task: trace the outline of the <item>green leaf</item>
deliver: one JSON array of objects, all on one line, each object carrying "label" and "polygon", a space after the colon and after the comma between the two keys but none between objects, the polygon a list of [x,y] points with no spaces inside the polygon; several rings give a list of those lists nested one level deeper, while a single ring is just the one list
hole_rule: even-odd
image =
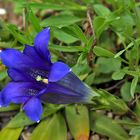
[{"label": "green leaf", "polygon": [[49,48],[52,49],[63,52],[80,52],[84,51],[84,48],[80,46],[63,46],[51,44],[50,46],[49,44]]},{"label": "green leaf", "polygon": [[111,52],[103,48],[96,46],[93,50],[96,55],[99,56],[106,57],[110,57],[110,58],[114,57],[114,54]]},{"label": "green leaf", "polygon": [[90,114],[91,130],[94,132],[96,132],[102,135],[108,136],[111,140],[127,140],[129,138],[126,132],[125,131],[116,121],[109,118],[101,114],[95,112],[91,112]]},{"label": "green leaf", "polygon": [[82,20],[83,19],[72,15],[59,15],[57,16],[52,16],[42,21],[41,24],[43,27],[50,26],[62,27],[67,26],[73,24]]},{"label": "green leaf", "polygon": [[[119,14],[118,19],[119,20],[113,20],[115,21],[111,23],[111,25],[113,29],[116,33],[122,33],[120,34],[124,33],[123,36],[123,37],[128,36],[126,37],[131,36],[132,36],[133,32],[133,26],[135,26],[135,24],[133,16],[127,12],[123,12],[125,13]],[[113,16],[117,17],[116,16],[115,13]],[[127,26],[125,26],[126,24],[127,22]]]},{"label": "green leaf", "polygon": [[136,127],[132,129],[131,130],[129,134],[132,135],[136,135],[140,136],[140,126],[139,126],[137,127]]},{"label": "green leaf", "polygon": [[11,33],[15,38],[16,39],[21,43],[24,44],[29,44],[30,43],[28,38],[22,33],[24,32],[19,31],[15,25],[8,25],[8,27]]},{"label": "green leaf", "polygon": [[132,97],[134,97],[135,92],[138,81],[138,77],[134,77],[134,79],[132,80],[130,92]]},{"label": "green leaf", "polygon": [[137,99],[136,104],[134,110],[134,111],[138,118],[140,118],[140,101],[138,100]]},{"label": "green leaf", "polygon": [[0,131],[0,140],[18,140],[19,136],[20,136],[21,132],[23,129],[22,127],[20,128],[11,129],[6,127],[4,128]]},{"label": "green leaf", "polygon": [[19,110],[20,106],[18,105],[12,104],[6,107],[0,107],[0,112],[4,112],[9,111]]},{"label": "green leaf", "polygon": [[54,3],[50,3],[48,2],[46,3],[42,2],[44,3],[32,2],[27,4],[32,8],[43,9],[48,10],[46,9],[55,10],[62,10],[67,9],[65,7]]},{"label": "green leaf", "polygon": [[112,81],[111,76],[110,74],[102,74],[102,73],[99,75],[94,77],[94,84],[99,84],[106,83]]},{"label": "green leaf", "polygon": [[88,140],[89,136],[89,118],[88,111],[86,107],[82,105],[80,106],[81,105],[77,106],[74,106],[70,105],[72,106],[67,106],[65,110],[67,120],[68,124],[68,125],[73,136],[75,140]]},{"label": "green leaf", "polygon": [[126,81],[122,86],[121,89],[121,95],[124,101],[131,101],[132,97],[130,93],[130,91],[131,83]]},{"label": "green leaf", "polygon": [[0,42],[0,47],[3,48],[12,48],[14,46],[16,46],[14,45],[18,42],[16,40],[14,41],[4,42]]},{"label": "green leaf", "polygon": [[48,2],[47,0],[47,3],[41,2],[43,3],[33,2],[29,3],[28,5],[33,8],[41,9],[44,10],[42,9],[47,10],[47,9],[50,10],[78,10],[76,11],[81,10],[82,10],[82,11],[87,9],[86,6],[76,4],[76,3],[72,5],[73,4],[69,5],[70,4],[67,5],[64,3],[63,2],[59,3],[58,4],[53,2],[54,1],[50,2],[52,1]]},{"label": "green leaf", "polygon": [[54,37],[55,37],[59,40],[65,43],[69,43],[67,44],[72,43],[78,40],[79,39],[75,37],[57,28],[55,28],[53,32]]},{"label": "green leaf", "polygon": [[140,140],[140,136],[136,135],[136,136],[131,137],[130,140]]},{"label": "green leaf", "polygon": [[87,52],[89,52],[93,44],[95,38],[92,36],[88,39],[86,47]]},{"label": "green leaf", "polygon": [[116,58],[123,54],[123,53],[134,45],[134,43],[132,41],[126,48],[120,51],[116,54],[115,54],[114,58]]},{"label": "green leaf", "polygon": [[76,37],[78,38],[86,44],[87,43],[87,39],[82,30],[79,26],[75,24],[76,25],[71,26],[71,30],[75,33]]},{"label": "green leaf", "polygon": [[55,114],[53,117],[49,118],[45,119],[47,120],[41,121],[41,122],[34,130],[31,136],[31,139],[29,140],[66,140],[67,138],[67,130],[65,121],[63,117],[60,113]]},{"label": "green leaf", "polygon": [[122,70],[117,70],[119,71],[115,71],[112,75],[112,79],[115,80],[120,80],[124,78],[125,74]]},{"label": "green leaf", "polygon": [[96,37],[99,38],[102,32],[108,29],[109,25],[110,21],[109,23],[104,17],[95,17],[93,23],[95,29]]},{"label": "green leaf", "polygon": [[116,58],[123,54],[125,51],[126,50],[122,50],[120,51],[116,54],[115,54],[114,58]]},{"label": "green leaf", "polygon": [[86,43],[84,44],[88,43],[88,41],[83,31],[82,32],[82,28],[75,24],[74,25],[61,28],[64,29],[62,30],[69,34],[78,39],[84,43]]},{"label": "green leaf", "polygon": [[90,73],[92,74],[89,74],[85,80],[85,81],[88,85],[92,85],[94,83],[95,73]]},{"label": "green leaf", "polygon": [[[103,48],[96,46],[93,50],[96,55],[99,56],[111,58],[113,58],[115,54]],[[127,64],[128,64],[128,62],[120,57],[118,59],[123,62]]]},{"label": "green leaf", "polygon": [[33,11],[29,8],[28,9],[27,15],[28,19],[27,20],[29,21],[37,33],[38,32],[41,30],[40,22],[38,18],[34,15]]},{"label": "green leaf", "polygon": [[0,71],[0,81],[4,80],[8,75],[7,74],[7,70],[2,70],[4,71]]},{"label": "green leaf", "polygon": [[111,12],[108,8],[103,5],[99,4],[94,4],[94,6],[93,6],[95,11],[97,15],[101,16],[105,17],[103,16],[108,16]]},{"label": "green leaf", "polygon": [[7,127],[12,129],[13,128],[18,128],[28,125],[30,125],[36,123],[30,120],[29,119],[25,114],[24,112],[19,112],[17,115],[12,118],[12,122],[11,120],[8,125],[7,126]]},{"label": "green leaf", "polygon": [[11,36],[10,37],[10,32],[9,31],[6,24],[1,20],[0,21],[0,35],[1,41],[8,41],[9,40]]},{"label": "green leaf", "polygon": [[111,58],[107,58],[99,57],[97,61],[98,68],[98,72],[105,73],[111,73],[111,72],[119,70],[121,66],[121,61],[118,59]]},{"label": "green leaf", "polygon": [[98,98],[97,96],[97,101],[101,104],[99,105],[103,105],[106,109],[110,109],[114,111],[115,113],[122,114],[126,113],[128,110],[128,108],[126,104],[123,100],[118,98],[105,90],[101,89],[100,90],[96,90],[96,91],[99,96]]}]

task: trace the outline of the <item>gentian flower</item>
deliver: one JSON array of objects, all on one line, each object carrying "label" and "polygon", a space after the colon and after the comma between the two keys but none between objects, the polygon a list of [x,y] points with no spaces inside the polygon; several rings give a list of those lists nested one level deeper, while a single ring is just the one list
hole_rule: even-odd
[{"label": "gentian flower", "polygon": [[22,108],[26,115],[32,120],[37,122],[40,120],[42,112],[42,106],[41,102],[44,102],[58,104],[83,103],[89,103],[94,95],[91,89],[86,86],[83,82],[78,79],[71,70],[68,65],[67,65],[62,62],[57,62],[51,63],[51,57],[50,53],[48,49],[48,44],[50,37],[50,28],[46,28],[38,33],[35,38],[33,47],[26,44],[23,52],[13,49],[6,49],[0,52],[0,56],[3,64],[8,67],[8,74],[11,79],[11,82],[7,84],[7,86],[1,91],[0,98],[0,106],[7,106],[11,103],[22,103]]}]

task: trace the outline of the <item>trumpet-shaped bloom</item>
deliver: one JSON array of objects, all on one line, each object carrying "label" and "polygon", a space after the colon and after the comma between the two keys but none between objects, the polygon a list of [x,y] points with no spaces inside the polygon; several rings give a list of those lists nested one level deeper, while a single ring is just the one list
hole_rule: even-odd
[{"label": "trumpet-shaped bloom", "polygon": [[0,106],[8,106],[11,102],[16,103],[22,103],[22,108],[30,119],[37,122],[40,120],[42,112],[42,106],[41,102],[45,102],[57,104],[81,103],[86,103],[90,102],[90,101],[93,96],[92,92],[83,82],[78,79],[67,65],[62,62],[58,62],[52,63],[51,61],[51,57],[50,53],[48,49],[48,44],[50,37],[50,29],[46,28],[37,34],[34,40],[34,46],[25,45],[25,48],[23,52],[13,49],[7,49],[0,52],[0,56],[3,64],[8,67],[8,76],[12,79],[10,83],[8,83],[6,87],[1,91],[0,96]]}]

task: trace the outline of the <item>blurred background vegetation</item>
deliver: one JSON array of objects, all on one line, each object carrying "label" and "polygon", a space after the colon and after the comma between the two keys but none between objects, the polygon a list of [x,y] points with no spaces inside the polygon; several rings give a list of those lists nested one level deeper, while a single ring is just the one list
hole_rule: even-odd
[{"label": "blurred background vegetation", "polygon": [[[80,79],[93,88],[100,96],[95,99],[93,105],[71,105],[61,106],[48,104],[44,105],[44,112],[42,116],[42,120],[39,124],[35,124],[28,119],[20,109],[20,106],[12,104],[6,108],[0,108],[0,125],[1,129],[0,136],[0,140],[55,140],[89,140],[140,140],[140,86],[139,82],[140,70],[139,62],[140,58],[140,4],[139,0],[6,0],[4,1],[0,1],[0,10],[5,10],[4,14],[0,14],[0,49],[13,48],[23,51],[24,44],[33,44],[33,39],[38,32],[45,27],[49,26],[51,30],[51,39],[49,44],[49,48],[52,54],[52,61],[62,60],[72,68],[72,70]],[[6,68],[0,63],[0,88],[2,89],[10,80],[7,75]]]}]

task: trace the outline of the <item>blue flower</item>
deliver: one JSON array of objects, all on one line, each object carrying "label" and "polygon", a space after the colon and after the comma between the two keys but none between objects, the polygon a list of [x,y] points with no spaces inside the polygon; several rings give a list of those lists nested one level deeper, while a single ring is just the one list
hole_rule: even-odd
[{"label": "blue flower", "polygon": [[34,46],[25,45],[25,48],[23,52],[13,49],[8,49],[1,51],[0,56],[3,64],[8,67],[8,76],[12,79],[10,83],[8,83],[6,87],[1,91],[0,98],[0,106],[8,106],[11,102],[16,103],[22,103],[22,109],[30,119],[36,122],[40,120],[42,112],[42,106],[41,102],[44,102],[58,104],[81,103],[89,103],[93,96],[91,89],[86,86],[83,82],[78,79],[67,65],[62,62],[58,62],[52,63],[51,61],[51,57],[50,53],[48,49],[48,44],[50,37],[50,29],[46,28],[37,34],[34,40]]}]

